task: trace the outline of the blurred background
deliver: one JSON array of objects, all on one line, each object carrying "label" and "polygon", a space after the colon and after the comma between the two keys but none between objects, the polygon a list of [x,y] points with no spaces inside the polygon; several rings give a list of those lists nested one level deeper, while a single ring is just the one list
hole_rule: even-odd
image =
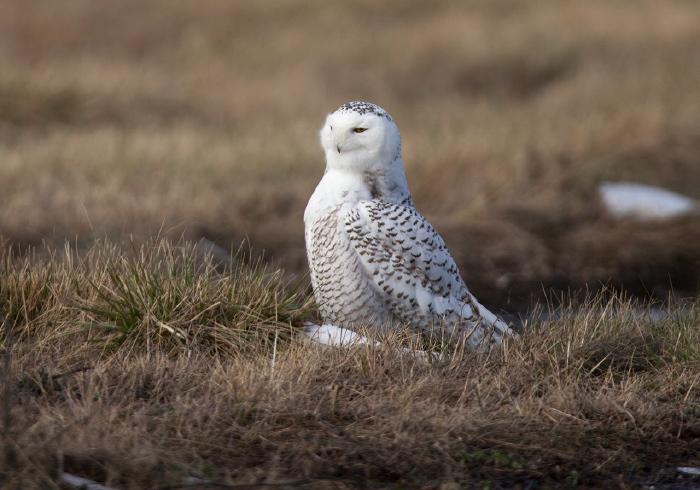
[{"label": "blurred background", "polygon": [[43,244],[61,248],[66,240],[85,248],[99,238],[144,240],[154,236],[213,242],[228,252],[244,242],[294,279],[307,273],[301,214],[325,167],[317,135],[327,113],[350,100],[372,101],[391,112],[402,133],[405,167],[416,205],[444,237],[471,291],[494,311],[516,313],[536,300],[558,292],[619,288],[646,299],[697,295],[700,272],[700,220],[696,214],[653,220],[614,217],[599,200],[598,185],[605,181],[631,181],[656,185],[700,200],[700,3],[695,0],[590,0],[483,0],[434,2],[413,0],[330,2],[323,0],[190,1],[82,0],[3,0],[0,4],[0,235],[4,244],[21,254]]}]

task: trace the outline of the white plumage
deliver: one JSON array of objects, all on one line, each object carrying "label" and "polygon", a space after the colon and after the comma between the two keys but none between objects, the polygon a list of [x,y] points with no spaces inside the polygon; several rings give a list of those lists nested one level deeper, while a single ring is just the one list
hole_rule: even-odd
[{"label": "white plumage", "polygon": [[481,350],[499,343],[503,335],[513,333],[505,323],[477,302],[469,292],[442,239],[426,219],[415,210],[403,169],[399,131],[391,116],[378,106],[364,102],[350,102],[329,115],[320,133],[327,164],[325,174],[308,203],[304,216],[306,244],[314,294],[324,322],[347,328],[363,325],[379,330],[405,324],[433,337],[465,342],[470,349]]}]

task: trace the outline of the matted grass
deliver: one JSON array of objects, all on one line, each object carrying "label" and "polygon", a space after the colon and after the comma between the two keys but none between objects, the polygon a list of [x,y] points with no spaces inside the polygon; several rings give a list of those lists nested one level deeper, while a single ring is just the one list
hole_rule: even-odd
[{"label": "matted grass", "polygon": [[664,299],[671,290],[683,296],[696,294],[700,272],[700,227],[697,217],[666,224],[619,223],[607,216],[597,199],[596,187],[602,180],[632,180],[665,187],[700,199],[700,60],[698,56],[700,3],[684,0],[652,1],[503,0],[346,2],[260,0],[253,3],[208,0],[194,4],[178,0],[159,5],[135,1],[5,0],[0,6],[0,233],[17,250],[47,242],[59,249],[66,238],[84,247],[105,234],[117,242],[130,233],[142,240],[161,233],[196,241],[205,236],[229,251],[244,240],[298,278],[306,272],[301,213],[325,167],[317,135],[326,114],[349,100],[369,100],[390,111],[403,135],[404,162],[416,205],[444,237],[472,291],[491,310],[519,312],[549,289],[622,286],[641,296]]},{"label": "matted grass", "polygon": [[222,485],[282,484],[312,488],[460,486],[486,488],[573,486],[629,487],[676,481],[675,467],[700,465],[699,308],[695,303],[659,312],[613,296],[563,304],[548,320],[529,322],[522,337],[485,356],[455,352],[432,364],[398,350],[403,336],[385,339],[382,347],[331,348],[315,345],[293,334],[310,312],[304,298],[279,285],[279,275],[240,260],[234,268],[221,272],[194,247],[159,242],[142,246],[99,244],[78,259],[71,249],[23,260],[4,257],[0,298],[4,315],[3,428],[0,479],[6,488],[54,487],[63,471],[120,488],[170,488],[193,483],[192,477]]}]

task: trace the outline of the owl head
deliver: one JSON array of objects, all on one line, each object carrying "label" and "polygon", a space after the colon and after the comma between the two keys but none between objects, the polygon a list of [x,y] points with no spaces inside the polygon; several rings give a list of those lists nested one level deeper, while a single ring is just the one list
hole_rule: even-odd
[{"label": "owl head", "polygon": [[325,151],[328,167],[348,170],[365,171],[382,170],[386,167],[397,163],[401,166],[401,142],[398,128],[390,115],[383,109],[377,105],[366,102],[350,102],[343,105],[333,113],[328,115],[324,125],[320,132],[321,144]]}]

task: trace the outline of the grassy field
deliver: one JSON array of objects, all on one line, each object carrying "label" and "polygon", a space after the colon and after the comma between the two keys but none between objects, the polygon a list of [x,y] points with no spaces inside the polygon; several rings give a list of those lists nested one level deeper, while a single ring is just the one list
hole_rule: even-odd
[{"label": "grassy field", "polygon": [[192,246],[176,246],[162,240],[139,247],[99,243],[82,256],[69,248],[46,259],[3,257],[1,262],[4,347],[0,411],[3,426],[0,478],[2,488],[56,488],[64,471],[119,488],[262,488],[275,483],[287,488],[463,488],[542,488],[565,486],[640,488],[646,485],[683,484],[674,468],[700,465],[700,328],[700,304],[667,310],[660,321],[641,305],[618,298],[563,304],[557,318],[531,323],[521,338],[485,355],[454,352],[431,364],[397,349],[414,343],[407,332],[399,332],[377,347],[341,349],[315,345],[296,335],[311,306],[305,295],[284,287],[279,274],[258,263],[244,263],[221,272]]},{"label": "grassy field", "polygon": [[[191,476],[230,485],[286,482],[310,488],[388,487],[638,486],[676,482],[675,466],[698,466],[698,289],[700,273],[700,218],[694,216],[662,222],[615,221],[601,206],[595,190],[602,180],[633,180],[700,197],[700,4],[692,0],[634,1],[515,0],[342,2],[267,0],[247,2],[4,0],[0,5],[0,308],[4,354],[2,488],[54,487],[63,470],[123,488],[175,488]],[[302,321],[314,312],[307,287],[302,212],[325,167],[317,134],[326,114],[349,100],[368,100],[388,109],[400,127],[408,180],[417,206],[444,237],[470,289],[491,310],[516,318],[539,300],[564,297],[562,317],[530,322],[522,341],[487,356],[457,356],[432,365],[395,353],[390,347],[411,341],[399,335],[385,348],[344,351],[322,349],[295,338]],[[212,243],[236,256],[228,269],[206,255]],[[659,323],[642,314],[655,299],[668,314]]]}]

